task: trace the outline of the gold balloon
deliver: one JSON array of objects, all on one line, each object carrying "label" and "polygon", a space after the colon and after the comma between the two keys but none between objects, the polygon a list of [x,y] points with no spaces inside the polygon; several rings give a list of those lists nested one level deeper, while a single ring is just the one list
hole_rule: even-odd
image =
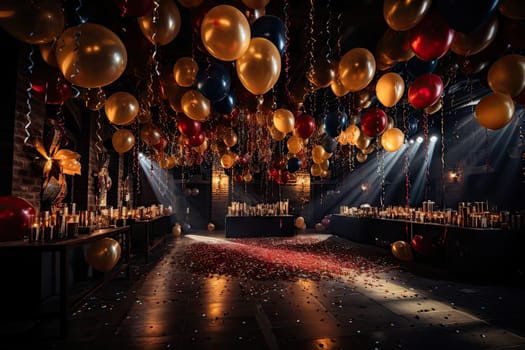
[{"label": "gold balloon", "polygon": [[189,92],[189,88],[185,88],[177,86],[174,87],[174,88],[169,91],[168,100],[169,103],[171,108],[176,112],[181,113],[183,112],[183,110],[181,102],[182,97],[188,90]]},{"label": "gold balloon", "polygon": [[361,150],[365,150],[370,144],[372,139],[363,132],[360,132],[359,136],[356,141],[356,147]]},{"label": "gold balloon", "polygon": [[181,19],[179,9],[173,0],[155,0],[158,4],[158,8],[153,7],[148,14],[137,18],[138,25],[143,34],[149,41],[155,45],[165,45],[173,41],[180,31]]},{"label": "gold balloon", "polygon": [[312,176],[321,176],[322,172],[321,166],[319,164],[315,163],[311,165],[310,172]]},{"label": "gold balloon", "polygon": [[226,146],[231,147],[235,146],[236,145],[238,141],[238,137],[236,133],[233,129],[228,129],[225,133],[223,137],[223,141]]},{"label": "gold balloon", "polygon": [[443,104],[442,97],[435,102],[435,103],[430,106],[424,108],[423,110],[426,114],[431,115],[436,113],[440,110],[442,109]]},{"label": "gold balloon", "polygon": [[121,247],[118,241],[112,238],[105,237],[89,245],[86,251],[85,259],[88,264],[95,269],[102,272],[107,272],[111,271],[118,262],[120,258],[121,254]]},{"label": "gold balloon", "polygon": [[66,29],[59,38],[55,48],[55,52],[58,65],[65,78],[73,84],[85,88],[99,88],[110,84],[117,80],[122,74],[126,67],[128,58],[126,49],[123,43],[117,35],[107,28],[101,25],[92,23],[85,23],[77,26]]},{"label": "gold balloon", "polygon": [[320,164],[326,159],[325,157],[327,153],[323,147],[322,145],[315,145],[312,149],[311,153],[312,159],[313,160],[315,164]]},{"label": "gold balloon", "polygon": [[205,97],[197,90],[192,89],[187,91],[182,95],[181,102],[182,109],[185,114],[191,119],[203,122],[207,120],[210,114],[211,110],[210,101]]},{"label": "gold balloon", "polygon": [[501,14],[506,17],[517,20],[521,20],[525,19],[525,3],[521,0],[502,0],[499,5],[498,9]]},{"label": "gold balloon", "polygon": [[249,47],[242,56],[237,59],[236,64],[236,69],[238,77],[244,87],[254,95],[262,95],[271,89],[279,79],[281,68],[281,56],[276,46],[270,40],[260,37],[254,37],[249,42]]},{"label": "gold balloon", "polygon": [[287,147],[290,152],[294,154],[295,154],[299,153],[302,149],[304,145],[303,140],[301,137],[295,136],[291,136],[287,141]]},{"label": "gold balloon", "polygon": [[512,97],[518,96],[525,88],[525,56],[517,54],[509,54],[500,58],[493,63],[489,69],[487,77],[488,84],[493,91],[509,95]]},{"label": "gold balloon", "polygon": [[137,99],[131,94],[127,92],[121,91],[112,94],[106,101],[104,108],[107,117],[110,122],[116,125],[128,125],[134,121],[139,111],[139,105]]},{"label": "gold balloon", "polygon": [[356,145],[357,142],[360,136],[361,132],[360,128],[357,125],[353,124],[347,127],[344,131],[344,133],[348,143],[351,145]]},{"label": "gold balloon", "polygon": [[390,152],[394,152],[400,149],[404,143],[405,139],[404,133],[400,129],[396,128],[392,128],[385,131],[381,136],[381,144],[385,150],[385,151]]},{"label": "gold balloon", "polygon": [[248,7],[254,9],[263,9],[268,4],[270,0],[242,0],[243,3]]},{"label": "gold balloon", "polygon": [[360,163],[362,163],[366,162],[368,155],[366,154],[361,151],[359,151],[356,155],[356,160]]},{"label": "gold balloon", "polygon": [[432,0],[385,0],[383,4],[383,17],[390,28],[397,31],[405,31],[411,29],[423,19],[429,10]]},{"label": "gold balloon", "polygon": [[222,155],[220,160],[221,164],[225,169],[229,169],[230,168],[234,165],[235,161],[235,157],[233,153],[229,152]]},{"label": "gold balloon", "polygon": [[410,31],[396,31],[390,28],[388,28],[384,33],[377,45],[375,53],[376,53],[377,63],[382,63],[384,67],[391,66],[396,62],[405,62],[415,56],[415,54],[410,45]]},{"label": "gold balloon", "polygon": [[273,114],[273,124],[276,129],[285,134],[290,132],[293,130],[295,123],[295,118],[293,113],[287,109],[281,108],[276,110]]},{"label": "gold balloon", "polygon": [[475,109],[475,115],[478,122],[484,127],[491,130],[497,130],[506,126],[512,119],[515,109],[514,102],[510,96],[496,92],[485,96],[481,99]]},{"label": "gold balloon", "polygon": [[468,56],[476,54],[488,47],[494,40],[498,31],[498,17],[493,15],[492,19],[480,28],[471,33],[455,32],[450,48],[455,53],[462,56]]},{"label": "gold balloon", "polygon": [[374,76],[376,67],[375,59],[372,53],[367,48],[353,48],[346,53],[340,60],[338,68],[340,81],[349,91],[354,92],[364,89],[372,80]]},{"label": "gold balloon", "polygon": [[113,133],[112,138],[112,143],[113,147],[117,153],[124,153],[132,149],[135,143],[135,138],[133,134],[130,130],[126,129],[118,129]]},{"label": "gold balloon", "polygon": [[198,153],[203,154],[208,148],[208,141],[206,138],[203,143],[195,148],[195,149]]},{"label": "gold balloon", "polygon": [[325,159],[319,164],[321,168],[323,171],[327,171],[329,168],[330,163],[328,159]]},{"label": "gold balloon", "polygon": [[151,146],[155,145],[159,143],[163,137],[162,132],[158,129],[157,125],[156,127],[152,122],[143,124],[140,130],[140,135],[142,140],[147,144]]},{"label": "gold balloon", "polygon": [[218,5],[209,10],[204,17],[201,24],[201,37],[203,45],[212,56],[220,60],[227,61],[233,61],[238,59],[244,55],[250,45],[251,30],[248,20],[244,14],[234,6],[228,5]]},{"label": "gold balloon", "polygon": [[62,34],[65,26],[65,20],[61,2],[53,0],[37,1],[19,1],[15,4],[13,1],[12,6],[8,5],[5,14],[1,17],[0,26],[10,35],[16,39],[29,44],[41,44],[53,42]]},{"label": "gold balloon", "polygon": [[398,73],[390,72],[381,76],[377,82],[375,89],[376,89],[376,95],[379,101],[386,107],[392,107],[397,104],[402,97],[404,93],[405,89],[405,84],[403,79]]},{"label": "gold balloon", "polygon": [[183,57],[178,59],[174,65],[173,70],[174,79],[179,86],[184,87],[190,87],[194,84],[198,70],[198,66],[197,62],[190,57]]},{"label": "gold balloon", "polygon": [[211,223],[208,223],[207,227],[208,231],[212,232],[213,231],[215,230],[215,226],[214,224],[210,222]]},{"label": "gold balloon", "polygon": [[306,76],[307,78],[314,87],[315,88],[324,88],[330,86],[336,75],[337,68],[337,64],[326,58],[318,58],[313,66],[307,71]]},{"label": "gold balloon", "polygon": [[180,224],[177,224],[173,226],[172,230],[172,234],[176,237],[180,237],[182,233],[182,228]]},{"label": "gold balloon", "polygon": [[340,82],[339,77],[337,77],[333,79],[330,85],[331,89],[335,96],[340,97],[341,97],[349,93],[349,90]]},{"label": "gold balloon", "polygon": [[55,41],[54,41],[50,43],[44,43],[39,45],[39,48],[42,59],[50,66],[54,67],[58,67],[58,65],[55,53]]},{"label": "gold balloon", "polygon": [[283,140],[286,136],[286,133],[284,133],[280,131],[273,125],[269,127],[269,129],[270,135],[274,141],[279,141]]},{"label": "gold balloon", "polygon": [[411,245],[407,242],[403,241],[396,241],[392,243],[391,247],[391,251],[394,256],[398,259],[402,261],[408,262],[412,261],[414,257],[413,254]]}]

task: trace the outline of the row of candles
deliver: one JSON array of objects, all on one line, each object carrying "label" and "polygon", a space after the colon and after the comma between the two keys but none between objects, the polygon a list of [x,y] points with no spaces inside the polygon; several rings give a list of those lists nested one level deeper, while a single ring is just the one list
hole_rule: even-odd
[{"label": "row of candles", "polygon": [[288,215],[289,207],[289,201],[287,200],[271,203],[260,203],[253,205],[243,202],[234,201],[228,207],[227,216],[261,216],[284,215]]},{"label": "row of candles", "polygon": [[429,223],[436,223],[466,227],[481,228],[508,228],[510,223],[510,216],[508,211],[489,211],[488,202],[459,202],[457,211],[449,208],[442,210],[435,210],[433,201],[426,201],[422,203],[422,207],[417,208],[398,206],[391,206],[384,208],[373,207],[366,205],[359,208],[344,205],[340,207],[339,213],[343,215],[358,216],[381,218],[409,220],[414,222]]},{"label": "row of candles", "polygon": [[119,207],[115,209],[113,207],[103,208],[96,210],[83,210],[77,211],[76,207],[76,203],[70,203],[61,208],[57,208],[53,211],[48,211],[38,212],[30,218],[29,230],[27,237],[30,242],[37,242],[50,241],[78,237],[79,233],[89,233],[98,229],[119,226],[124,226],[138,220],[146,220],[165,215],[169,215],[173,212],[171,205],[166,208],[161,204],[135,208]]}]

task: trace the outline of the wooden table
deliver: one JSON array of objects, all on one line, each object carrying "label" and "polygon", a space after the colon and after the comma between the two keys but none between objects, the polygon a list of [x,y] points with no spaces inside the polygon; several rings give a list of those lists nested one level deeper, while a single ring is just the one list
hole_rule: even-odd
[{"label": "wooden table", "polygon": [[171,232],[171,228],[175,220],[175,214],[167,215],[145,220],[136,220],[131,225],[131,250],[132,254],[143,254],[146,263],[149,263],[150,253],[157,247],[162,244]]},{"label": "wooden table", "polygon": [[415,235],[423,235],[428,242],[433,242],[436,248],[434,260],[446,266],[449,270],[462,273],[489,272],[497,273],[502,270],[516,265],[521,254],[518,248],[523,245],[524,237],[523,232],[509,230],[497,228],[478,228],[427,222],[419,222],[395,219],[349,216],[337,214],[332,214],[330,222],[330,233],[361,243],[380,245],[388,248],[391,243],[400,240],[410,242]]},{"label": "wooden table", "polygon": [[288,236],[292,236],[295,234],[294,217],[291,215],[285,215],[279,216],[275,215],[273,216],[226,216],[225,221],[225,236],[229,238],[252,237]]},{"label": "wooden table", "polygon": [[[23,299],[28,296],[36,298],[41,292],[27,291],[22,288],[29,286],[40,286],[41,281],[29,281],[29,284],[19,281],[25,279],[48,278],[58,282],[58,300],[59,304],[58,311],[50,312],[50,316],[58,316],[60,323],[60,335],[64,336],[68,335],[68,316],[69,310],[77,305],[108,280],[105,278],[89,288],[74,296],[70,294],[70,285],[72,281],[70,275],[70,262],[68,258],[69,251],[77,247],[89,244],[106,237],[114,238],[121,244],[121,260],[112,271],[104,274],[112,276],[124,270],[129,279],[130,267],[130,230],[128,225],[123,227],[99,229],[87,234],[82,234],[78,237],[61,240],[44,242],[30,242],[26,240],[0,242],[0,255],[2,263],[6,260],[11,260],[11,266],[2,266],[0,270],[8,273],[2,273],[4,287],[9,286],[9,300],[1,300],[1,302],[9,303],[14,307],[23,310],[24,303],[41,306],[42,300],[29,300]],[[17,271],[17,259],[26,259],[32,262],[39,262],[43,254],[50,252],[58,255],[58,268],[47,271],[40,271],[42,266],[28,266],[25,270],[22,263]],[[33,271],[29,277],[22,274],[27,271]]]}]

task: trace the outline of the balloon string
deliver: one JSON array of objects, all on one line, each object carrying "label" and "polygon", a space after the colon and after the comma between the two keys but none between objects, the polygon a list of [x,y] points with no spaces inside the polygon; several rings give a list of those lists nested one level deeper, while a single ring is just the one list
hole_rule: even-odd
[{"label": "balloon string", "polygon": [[69,75],[70,79],[68,80],[70,80],[76,77],[80,72],[79,67],[78,69],[78,52],[80,48],[80,38],[82,34],[82,32],[79,25],[77,30],[75,33],[74,38],[74,44],[75,42],[74,49],[74,53],[73,57],[76,57],[77,59],[75,59],[72,65],[73,67],[73,72]]},{"label": "balloon string", "polygon": [[101,133],[102,131],[102,115],[99,108],[99,110],[97,110],[98,115],[97,115],[96,136],[96,140],[95,147],[97,154],[99,158],[103,152],[104,154],[103,145],[103,141]]},{"label": "balloon string", "polygon": [[[409,178],[409,148],[407,143],[404,152],[404,162],[405,184],[405,206],[408,211],[410,206],[409,197],[409,189],[410,185]],[[409,136],[409,126],[408,119],[406,111],[406,102],[403,102],[403,122],[405,134]],[[406,217],[407,219],[405,225],[406,235],[407,241],[409,237],[409,222],[410,218],[408,214]]]},{"label": "balloon string", "polygon": [[284,67],[285,77],[285,91],[288,101],[292,101],[291,93],[289,89],[289,86],[291,82],[291,78],[289,73],[290,67],[289,41],[290,40],[289,33],[290,20],[289,15],[289,1],[285,0],[283,9],[284,13],[285,25],[285,44],[284,53],[285,63]]},{"label": "balloon string", "polygon": [[78,18],[79,22],[83,24],[87,22],[87,19],[82,16],[80,11],[83,6],[83,4],[82,0],[78,0],[77,5],[76,9],[75,7],[75,12]]},{"label": "balloon string", "polygon": [[[141,193],[141,188],[140,181],[141,183],[140,175],[139,154],[138,147],[133,147],[133,172],[135,181],[136,191],[135,195],[137,195]],[[136,125],[133,125],[132,127],[135,135],[137,129]]]},{"label": "balloon string", "polygon": [[28,69],[28,85],[26,89],[27,94],[26,97],[26,110],[25,117],[26,123],[24,127],[24,131],[26,136],[24,139],[24,144],[29,146],[30,142],[31,135],[29,130],[32,123],[31,117],[32,109],[31,103],[32,97],[32,84],[31,80],[33,72],[34,66],[34,62],[33,58],[34,50],[32,45],[28,57],[29,62]]},{"label": "balloon string", "polygon": [[485,138],[484,142],[486,165],[486,173],[489,173],[490,169],[490,156],[489,158],[490,153],[489,146],[490,148],[489,141],[489,134],[488,129],[485,129]]},{"label": "balloon string", "polygon": [[442,208],[444,209],[446,208],[445,183],[445,126],[444,113],[444,109],[442,106],[441,111],[440,119],[441,123],[440,125],[441,141],[441,173],[442,193]]},{"label": "balloon string", "polygon": [[121,7],[121,17],[125,17],[127,13],[127,10],[128,0],[124,0],[124,2],[122,6]]},{"label": "balloon string", "polygon": [[429,169],[429,136],[428,119],[428,115],[427,113],[423,113],[423,128],[425,147],[425,182],[424,199],[426,202],[427,198],[429,189],[430,174]]},{"label": "balloon string", "polygon": [[[307,76],[314,76],[315,70],[315,59],[314,52],[316,44],[316,41],[314,33],[314,24],[315,20],[314,7],[314,0],[310,0],[310,7],[308,17],[308,33],[309,33],[307,42],[308,58],[308,67]],[[303,101],[309,93],[310,88],[305,91],[303,95]],[[310,86],[310,82],[307,82],[308,86]]]}]

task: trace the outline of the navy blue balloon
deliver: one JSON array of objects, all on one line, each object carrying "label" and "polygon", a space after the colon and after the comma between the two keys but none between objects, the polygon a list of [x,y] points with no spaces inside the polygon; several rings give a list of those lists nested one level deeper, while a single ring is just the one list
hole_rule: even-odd
[{"label": "navy blue balloon", "polygon": [[336,137],[344,130],[348,127],[348,117],[344,111],[337,112],[339,111],[330,111],[325,114],[324,119],[324,130],[327,135],[331,137]]},{"label": "navy blue balloon", "polygon": [[210,100],[212,104],[221,100],[229,93],[231,85],[231,77],[229,72],[221,63],[215,62],[210,62],[210,64],[199,68],[194,84],[197,90],[201,92],[203,96]]},{"label": "navy blue balloon", "polygon": [[216,102],[212,103],[212,110],[215,112],[223,114],[228,114],[232,113],[234,109],[236,104],[236,100],[235,95],[233,91],[230,91],[225,97],[220,100]]},{"label": "navy blue balloon", "polygon": [[408,136],[412,136],[417,132],[418,128],[418,119],[414,117],[410,117],[408,120]]},{"label": "navy blue balloon", "polygon": [[493,13],[497,10],[500,0],[436,0],[437,5],[439,10],[445,19],[450,28],[463,33],[469,33],[478,29],[490,19]]},{"label": "navy blue balloon", "polygon": [[271,15],[265,15],[261,16],[254,21],[251,26],[251,37],[260,37],[265,38],[272,42],[276,46],[282,56],[286,45],[285,26],[279,17]]},{"label": "navy blue balloon", "polygon": [[293,157],[289,159],[287,163],[287,170],[291,173],[293,173],[300,169],[302,165],[302,161],[298,158],[297,157]]},{"label": "navy blue balloon", "polygon": [[432,73],[437,66],[438,60],[425,61],[418,58],[418,57],[414,56],[406,62],[406,71],[412,78],[416,78],[424,74]]},{"label": "navy blue balloon", "polygon": [[326,152],[331,153],[335,152],[337,148],[337,141],[333,138],[326,135],[325,134],[321,141],[321,145],[324,149]]}]

